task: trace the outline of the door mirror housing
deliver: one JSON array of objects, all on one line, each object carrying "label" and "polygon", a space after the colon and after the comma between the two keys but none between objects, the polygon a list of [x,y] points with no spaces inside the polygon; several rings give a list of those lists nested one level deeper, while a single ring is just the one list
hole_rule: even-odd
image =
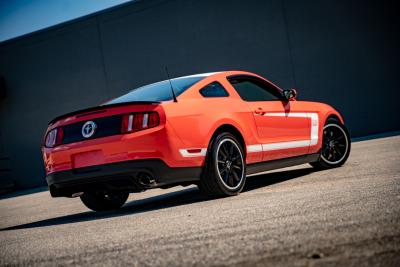
[{"label": "door mirror housing", "polygon": [[295,100],[297,96],[297,90],[295,89],[291,89],[287,90],[284,90],[282,93],[283,97],[288,101],[293,100]]}]

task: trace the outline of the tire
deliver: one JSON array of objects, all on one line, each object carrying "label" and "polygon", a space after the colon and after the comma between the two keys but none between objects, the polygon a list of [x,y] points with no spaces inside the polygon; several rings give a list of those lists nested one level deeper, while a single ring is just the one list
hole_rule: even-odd
[{"label": "tire", "polygon": [[319,157],[317,162],[310,163],[314,168],[321,169],[326,169],[338,167],[343,165],[347,160],[349,156],[351,148],[351,144],[350,137],[349,133],[346,127],[339,121],[333,118],[329,118],[324,125],[322,145]]},{"label": "tire", "polygon": [[98,191],[98,192],[91,191],[89,192],[85,192],[80,198],[84,205],[90,209],[94,211],[100,211],[115,210],[121,208],[126,201],[129,195],[129,192],[106,192],[108,193]]},{"label": "tire", "polygon": [[245,155],[242,147],[235,137],[229,133],[225,132],[217,135],[211,142],[209,146],[204,170],[198,186],[203,193],[213,197],[221,197],[237,195],[241,192],[245,184],[246,178],[246,168]]}]

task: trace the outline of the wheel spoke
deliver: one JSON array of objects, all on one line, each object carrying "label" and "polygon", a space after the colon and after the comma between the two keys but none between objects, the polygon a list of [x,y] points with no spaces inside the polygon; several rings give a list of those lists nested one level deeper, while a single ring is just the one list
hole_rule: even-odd
[{"label": "wheel spoke", "polygon": [[241,166],[234,164],[232,164],[232,166],[233,168],[241,170]]},{"label": "wheel spoke", "polygon": [[328,153],[329,147],[330,146],[325,146],[323,149],[322,154],[326,155],[327,151]]},{"label": "wheel spoke", "polygon": [[231,158],[235,155],[233,154],[234,152],[234,145],[231,144],[229,148],[229,155]]},{"label": "wheel spoke", "polygon": [[340,135],[334,139],[334,141],[338,141],[344,138],[344,136],[342,135]]},{"label": "wheel spoke", "polygon": [[235,180],[236,180],[232,172],[229,176],[229,185],[232,186],[236,186],[236,184]]},{"label": "wheel spoke", "polygon": [[225,167],[221,170],[220,169],[220,174],[221,176],[228,171],[227,170]]},{"label": "wheel spoke", "polygon": [[342,157],[343,154],[340,152],[338,148],[334,148],[334,151],[340,156],[338,157]]},{"label": "wheel spoke", "polygon": [[234,179],[235,179],[237,183],[238,181],[239,183],[240,179],[236,172],[234,171],[232,172]]},{"label": "wheel spoke", "polygon": [[332,154],[333,160],[336,160],[336,153],[335,149],[332,149]]},{"label": "wheel spoke", "polygon": [[230,172],[226,171],[223,177],[223,179],[227,184],[228,182],[229,177],[229,173]]},{"label": "wheel spoke", "polygon": [[222,156],[223,156],[223,157],[225,161],[228,157],[228,153],[227,155],[224,150],[221,148],[219,151]]},{"label": "wheel spoke", "polygon": [[226,147],[225,142],[222,146],[222,151],[223,149],[225,156],[226,154],[226,158],[229,158],[230,156],[228,149]]}]

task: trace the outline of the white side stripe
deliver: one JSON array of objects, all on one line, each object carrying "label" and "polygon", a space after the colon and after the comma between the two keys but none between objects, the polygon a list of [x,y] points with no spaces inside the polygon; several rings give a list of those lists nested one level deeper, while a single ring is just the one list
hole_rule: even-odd
[{"label": "white side stripe", "polygon": [[290,112],[286,113],[280,112],[282,113],[275,112],[271,112],[273,113],[265,113],[264,116],[268,116],[283,117],[294,117],[309,118],[308,113],[292,113]]},{"label": "white side stripe", "polygon": [[262,146],[263,151],[270,151],[275,150],[292,148],[305,147],[309,146],[310,142],[310,140],[302,140],[300,141],[281,142],[274,143],[264,144]]},{"label": "white side stripe", "polygon": [[310,118],[311,122],[311,126],[310,139],[308,140],[293,141],[285,142],[280,142],[264,144],[255,144],[246,146],[248,154],[249,153],[276,150],[302,147],[306,147],[318,144],[318,139],[319,119],[317,113],[292,113],[266,113],[262,116],[290,117]]},{"label": "white side stripe", "polygon": [[[317,113],[292,113],[265,113],[264,116],[290,117],[307,118],[311,119],[311,125],[310,140],[304,140],[284,142],[280,142],[264,144],[253,144],[246,147],[248,153],[255,153],[265,151],[270,151],[284,149],[304,147],[315,145],[318,143],[318,139],[319,119]],[[186,148],[184,149],[179,149],[180,154],[184,157],[201,157],[206,156],[207,148]],[[197,150],[200,149],[200,152],[188,152],[191,150]]]},{"label": "white side stripe", "polygon": [[316,113],[308,113],[308,115],[311,119],[311,135],[310,146],[315,145],[318,143],[318,135],[319,123],[318,114]]},{"label": "white side stripe", "polygon": [[248,145],[247,148],[247,153],[261,152],[262,150],[262,145],[260,144],[256,144],[258,145]]},{"label": "white side stripe", "polygon": [[[184,157],[197,157],[206,156],[207,149],[202,147],[200,152],[196,152],[192,153],[188,151],[193,149],[188,148],[190,149],[179,149],[180,154]],[[196,149],[198,148],[193,148]]]}]

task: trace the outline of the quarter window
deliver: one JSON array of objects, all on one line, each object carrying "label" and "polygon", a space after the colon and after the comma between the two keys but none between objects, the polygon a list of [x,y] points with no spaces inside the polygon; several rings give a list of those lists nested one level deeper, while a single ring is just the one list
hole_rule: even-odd
[{"label": "quarter window", "polygon": [[269,101],[284,100],[279,90],[272,85],[262,80],[255,77],[242,77],[234,77],[228,78],[229,81],[240,96],[243,100],[248,101]]},{"label": "quarter window", "polygon": [[214,82],[206,86],[199,91],[202,96],[205,97],[225,97],[229,96],[229,94],[221,84],[217,82]]}]

